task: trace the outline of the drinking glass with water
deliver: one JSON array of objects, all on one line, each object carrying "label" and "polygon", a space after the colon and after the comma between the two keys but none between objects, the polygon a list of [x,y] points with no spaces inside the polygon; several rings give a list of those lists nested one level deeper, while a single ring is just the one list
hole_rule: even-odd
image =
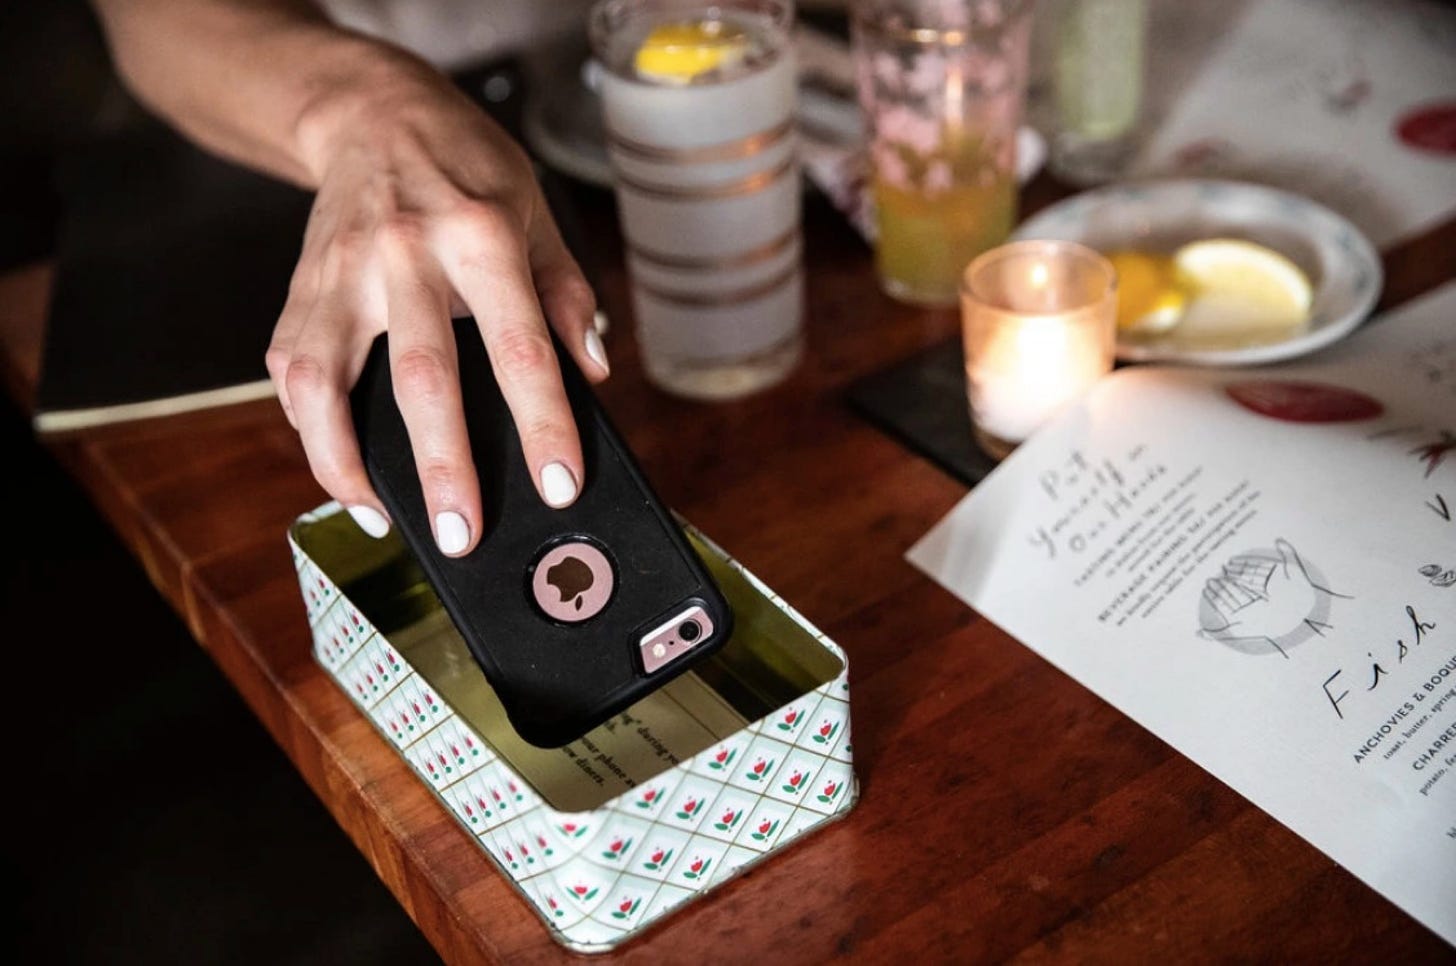
[{"label": "drinking glass with water", "polygon": [[792,6],[780,0],[727,0],[713,4],[663,0],[600,0],[589,18],[594,56],[601,65],[601,94],[640,350],[648,379],[666,391],[693,399],[736,398],[778,383],[793,370],[803,351],[803,301],[800,182],[795,125],[797,76],[791,43]]}]

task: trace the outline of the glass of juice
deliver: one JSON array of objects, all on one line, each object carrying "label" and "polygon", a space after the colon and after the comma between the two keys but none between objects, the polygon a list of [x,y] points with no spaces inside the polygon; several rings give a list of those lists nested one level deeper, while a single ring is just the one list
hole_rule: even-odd
[{"label": "glass of juice", "polygon": [[882,288],[895,299],[942,308],[957,304],[961,274],[973,257],[1006,241],[1017,217],[1016,141],[1025,102],[1031,19],[1030,0],[855,0],[852,21],[852,45],[859,98],[868,126],[872,193],[876,215],[876,265]]},{"label": "glass of juice", "polygon": [[661,0],[600,0],[589,15],[593,57],[600,63],[605,130],[630,278],[637,339],[647,377],[665,391],[695,399],[727,399],[747,395],[779,382],[795,368],[803,349],[803,298],[800,183],[795,122],[797,78],[790,38],[794,8],[783,0],[724,0],[714,3]]}]

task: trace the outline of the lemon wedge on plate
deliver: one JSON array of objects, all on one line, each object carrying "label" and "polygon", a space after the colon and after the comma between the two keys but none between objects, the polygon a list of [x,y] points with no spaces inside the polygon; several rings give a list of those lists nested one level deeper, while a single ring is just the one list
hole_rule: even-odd
[{"label": "lemon wedge on plate", "polygon": [[1313,287],[1308,276],[1288,257],[1263,245],[1236,238],[1212,238],[1186,244],[1175,251],[1172,260],[1180,283],[1189,291],[1190,300],[1179,327],[1179,337],[1204,339],[1221,344],[1251,344],[1279,340],[1308,319],[1313,301]]},{"label": "lemon wedge on plate", "polygon": [[1131,336],[1151,335],[1167,331],[1181,321],[1188,299],[1172,257],[1136,250],[1120,250],[1106,253],[1118,277],[1117,328],[1119,333]]},{"label": "lemon wedge on plate", "polygon": [[749,46],[747,33],[736,27],[716,19],[665,23],[653,29],[635,55],[634,67],[639,75],[649,79],[672,84],[687,84],[707,72],[736,64],[748,54]]}]

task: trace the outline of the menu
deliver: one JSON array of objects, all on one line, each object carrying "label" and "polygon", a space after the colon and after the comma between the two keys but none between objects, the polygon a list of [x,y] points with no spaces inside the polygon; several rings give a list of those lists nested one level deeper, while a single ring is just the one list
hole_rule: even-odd
[{"label": "menu", "polygon": [[1211,369],[1147,366],[1118,369],[1014,452],[908,552],[908,559],[972,607],[1298,833],[1439,935],[1456,944],[1456,283],[1449,283],[1318,354],[1276,367]]}]

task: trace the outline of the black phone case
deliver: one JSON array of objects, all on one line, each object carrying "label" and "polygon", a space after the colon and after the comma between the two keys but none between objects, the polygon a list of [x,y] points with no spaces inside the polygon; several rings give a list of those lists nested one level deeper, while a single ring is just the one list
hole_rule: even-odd
[{"label": "black phone case", "polygon": [[[478,546],[462,559],[442,555],[434,540],[404,422],[394,399],[385,335],[378,337],[350,399],[364,463],[377,493],[503,705],[515,730],[532,745],[554,748],[576,739],[721,647],[732,633],[730,607],[677,523],[665,509],[570,356],[555,342],[566,390],[582,440],[586,479],[573,506],[553,510],[541,501],[523,457],[517,433],[473,319],[454,321],[468,433],[483,492],[484,534]],[[547,617],[531,593],[536,561],[556,544],[581,539],[604,552],[615,573],[615,588],[604,610],[578,624]],[[644,635],[693,605],[702,606],[714,629],[664,666],[647,674],[640,642]]]}]

